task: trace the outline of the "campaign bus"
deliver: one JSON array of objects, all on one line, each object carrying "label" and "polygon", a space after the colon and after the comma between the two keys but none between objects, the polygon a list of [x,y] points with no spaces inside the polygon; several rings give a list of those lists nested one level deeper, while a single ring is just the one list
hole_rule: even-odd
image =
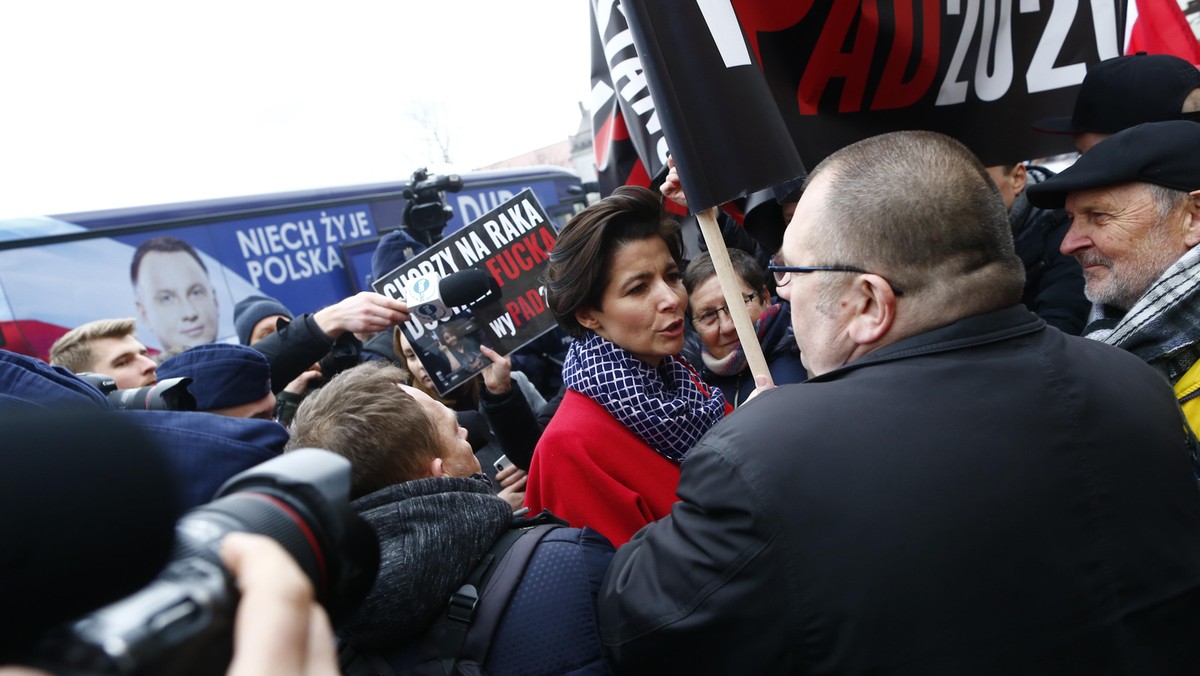
[{"label": "campaign bus", "polygon": [[[101,318],[138,317],[138,337],[154,353],[170,347],[170,310],[150,317],[149,305],[176,306],[174,312],[206,313],[212,318],[201,340],[236,341],[232,311],[237,302],[251,295],[274,297],[296,315],[317,310],[372,286],[370,258],[381,236],[404,225],[408,181],[404,181],[59,215],[0,220],[0,348],[45,359],[54,340],[73,327]],[[461,173],[462,189],[443,194],[452,212],[443,234],[449,235],[527,188],[532,191],[558,228],[587,203],[584,188],[577,174],[559,167],[541,166]],[[132,284],[134,255],[147,249],[178,254],[154,258],[175,261],[154,273],[178,279],[188,291],[160,298],[138,299]],[[188,274],[201,278],[188,286]]]}]

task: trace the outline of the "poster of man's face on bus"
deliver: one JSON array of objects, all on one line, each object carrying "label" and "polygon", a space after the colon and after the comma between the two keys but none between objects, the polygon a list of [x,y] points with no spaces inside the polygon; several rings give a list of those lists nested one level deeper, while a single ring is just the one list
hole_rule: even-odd
[{"label": "poster of man's face on bus", "polygon": [[194,248],[183,240],[170,236],[161,236],[142,242],[135,251],[131,265],[131,276],[141,331],[149,330],[156,336],[166,353],[175,353],[196,345],[214,342],[218,336],[219,322],[218,298],[207,268]]}]

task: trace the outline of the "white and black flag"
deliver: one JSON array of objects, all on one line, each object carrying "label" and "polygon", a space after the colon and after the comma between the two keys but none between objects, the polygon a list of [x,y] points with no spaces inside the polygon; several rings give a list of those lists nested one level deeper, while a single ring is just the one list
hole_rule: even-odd
[{"label": "white and black flag", "polygon": [[[803,0],[593,0],[593,10],[607,33],[597,35],[601,46],[596,72],[608,67],[615,99],[630,91],[641,101],[638,113],[604,117],[606,138],[619,140],[664,134],[695,208],[710,206],[748,191],[771,187],[801,172],[791,150],[810,168],[839,148],[871,135],[905,129],[926,129],[951,135],[972,149],[985,164],[1003,164],[1059,154],[1071,150],[1071,138],[1035,132],[1031,124],[1039,118],[1069,115],[1080,83],[1093,63],[1127,53],[1126,23],[1132,0],[876,0],[825,2]],[[625,159],[626,183],[639,183],[662,168],[666,148],[642,142],[636,149],[644,169]],[[1183,40],[1155,51],[1191,56],[1196,45]],[[614,22],[628,19],[635,54]],[[641,91],[642,76],[652,100]]]}]

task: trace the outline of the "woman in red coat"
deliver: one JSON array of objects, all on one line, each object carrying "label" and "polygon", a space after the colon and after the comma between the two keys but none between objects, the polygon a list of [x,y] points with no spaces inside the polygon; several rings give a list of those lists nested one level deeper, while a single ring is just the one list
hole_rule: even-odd
[{"label": "woman in red coat", "polygon": [[678,224],[664,213],[657,195],[643,188],[623,187],[576,215],[559,234],[546,274],[548,303],[560,325],[576,339],[568,351],[562,374],[567,393],[536,447],[528,477],[526,504],[535,512],[545,508],[576,526],[591,526],[619,547],[644,525],[666,515],[674,502],[680,464],[696,441],[727,412],[721,391],[705,386],[695,371],[678,355],[683,346],[687,295],[681,278],[682,238]]}]

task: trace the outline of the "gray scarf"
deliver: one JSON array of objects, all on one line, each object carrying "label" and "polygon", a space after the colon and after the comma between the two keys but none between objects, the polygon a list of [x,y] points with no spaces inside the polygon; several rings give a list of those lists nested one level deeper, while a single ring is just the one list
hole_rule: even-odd
[{"label": "gray scarf", "polygon": [[1173,384],[1200,358],[1200,245],[1193,248],[1168,268],[1127,312],[1103,305],[1094,305],[1083,336],[1130,351],[1156,369]]},{"label": "gray scarf", "polygon": [[509,504],[495,496],[487,483],[473,478],[425,478],[391,486],[354,501],[353,506],[377,532],[381,549],[379,572],[374,586],[360,607],[339,629],[339,635],[360,650],[385,650],[417,638],[432,625],[446,605],[451,594],[460,586],[493,543],[512,523],[512,513]]}]

